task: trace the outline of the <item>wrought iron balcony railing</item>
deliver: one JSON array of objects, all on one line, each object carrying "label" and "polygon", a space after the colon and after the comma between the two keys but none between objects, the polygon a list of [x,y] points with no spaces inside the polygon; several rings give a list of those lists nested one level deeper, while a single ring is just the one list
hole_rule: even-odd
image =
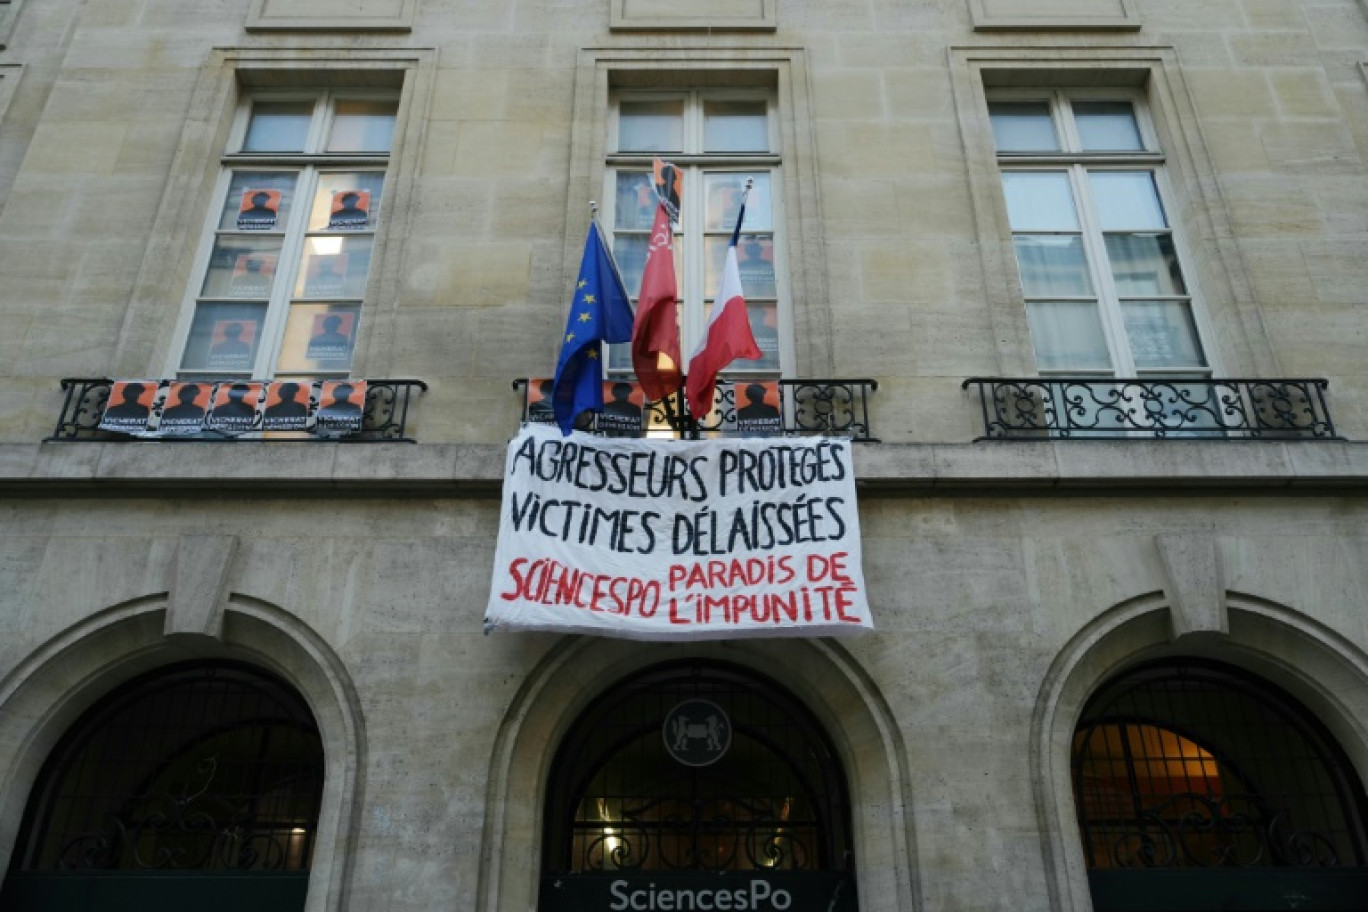
[{"label": "wrought iron balcony railing", "polygon": [[981,440],[1132,438],[1195,439],[1335,440],[1337,435],[1325,401],[1326,379],[1108,379],[1065,377],[1010,378],[975,378],[964,380],[962,388],[977,387],[985,428]]},{"label": "wrought iron balcony railing", "polygon": [[[205,425],[199,433],[155,438],[159,440],[222,441],[243,438],[258,440],[311,440],[341,442],[416,442],[408,435],[407,420],[414,392],[427,390],[427,383],[414,379],[367,380],[359,431],[324,434],[307,425],[297,432],[262,432],[260,410],[250,426],[229,431]],[[100,429],[100,424],[108,404],[114,381],[107,378],[67,378],[60,381],[65,394],[59,419],[53,433],[45,440],[59,442],[92,441],[124,441],[146,439],[140,436]],[[211,385],[219,381],[199,381]]]},{"label": "wrought iron balcony railing", "polygon": [[[878,389],[878,381],[871,379],[782,379],[718,382],[715,411],[704,421],[695,421],[688,413],[683,389],[657,402],[640,402],[640,389],[629,383],[607,384],[634,388],[630,399],[625,395],[616,406],[608,395],[603,414],[585,413],[577,429],[603,436],[642,437],[661,435],[695,440],[705,436],[789,436],[818,435],[843,436],[855,442],[880,442],[872,433],[868,409],[870,393]],[[522,394],[523,420],[538,423],[552,423],[549,395],[538,388],[550,381],[521,378],[513,381],[513,388]],[[738,394],[748,397],[746,405],[737,405]]]}]

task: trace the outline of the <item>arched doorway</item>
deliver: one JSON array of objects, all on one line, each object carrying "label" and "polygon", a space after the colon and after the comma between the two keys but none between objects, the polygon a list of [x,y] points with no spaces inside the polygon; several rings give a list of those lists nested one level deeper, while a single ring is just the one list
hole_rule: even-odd
[{"label": "arched doorway", "polygon": [[567,733],[555,758],[546,806],[540,911],[549,912],[591,909],[699,908],[849,912],[856,907],[846,781],[838,756],[810,713],[777,684],[739,667],[699,659],[652,668],[616,685],[590,705]]},{"label": "arched doorway", "polygon": [[162,668],[124,684],[87,710],[52,750],[29,798],[10,867],[0,896],[0,907],[32,910],[152,908],[241,909],[268,912],[303,909],[320,805],[324,766],[318,730],[306,703],[291,686],[259,669],[232,662],[198,662]]},{"label": "arched doorway", "polygon": [[1210,661],[1168,660],[1134,668],[1105,683],[1086,704],[1074,735],[1071,771],[1079,825],[1095,912],[1300,909],[1325,911],[1364,909],[1368,890],[1368,847],[1363,786],[1339,746],[1303,706],[1277,688],[1229,666]]}]

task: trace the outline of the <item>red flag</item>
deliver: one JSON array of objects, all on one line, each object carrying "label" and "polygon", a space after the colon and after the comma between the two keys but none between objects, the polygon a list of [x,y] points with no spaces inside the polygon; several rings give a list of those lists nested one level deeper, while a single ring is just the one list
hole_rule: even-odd
[{"label": "red flag", "polygon": [[632,359],[635,372],[648,400],[657,401],[678,390],[681,385],[679,332],[677,318],[677,296],[672,246],[673,232],[664,202],[658,202],[636,311],[632,341]]}]

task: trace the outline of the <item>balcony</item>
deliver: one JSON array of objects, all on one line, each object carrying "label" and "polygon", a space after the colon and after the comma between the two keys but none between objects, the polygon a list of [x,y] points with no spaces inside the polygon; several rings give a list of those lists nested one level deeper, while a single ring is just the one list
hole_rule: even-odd
[{"label": "balcony", "polygon": [[[53,433],[44,440],[54,442],[156,440],[182,442],[229,441],[237,439],[264,441],[324,441],[350,443],[385,442],[416,442],[408,435],[407,422],[410,405],[416,393],[428,389],[422,380],[406,379],[367,380],[358,430],[337,432],[321,429],[315,417],[318,411],[318,392],[314,390],[299,431],[262,431],[263,410],[258,407],[254,417],[231,430],[213,427],[208,420],[196,433],[160,436],[154,432],[142,435],[100,429],[115,381],[105,378],[66,378],[61,381],[64,397],[60,415]],[[162,405],[159,398],[150,408],[154,415],[162,415]],[[215,388],[221,381],[200,380],[202,386]],[[311,381],[300,380],[298,386],[309,388]],[[159,381],[149,380],[145,384],[155,386]],[[224,380],[223,384],[244,382]],[[350,381],[358,386],[362,381]]]},{"label": "balcony", "polygon": [[985,430],[977,440],[1054,440],[1110,438],[1257,440],[1339,440],[1324,397],[1329,382],[1323,379],[1108,379],[1071,377],[975,378],[964,380],[962,388],[977,388]]},{"label": "balcony", "polygon": [[[715,409],[705,421],[696,421],[688,415],[683,389],[657,402],[642,402],[640,388],[628,382],[605,382],[605,412],[583,414],[576,429],[601,436],[699,439],[703,437],[784,436],[826,435],[844,437],[859,443],[880,442],[872,433],[868,407],[870,394],[879,388],[874,379],[789,379],[748,381],[744,380],[718,382]],[[513,388],[521,394],[523,421],[552,424],[548,395],[539,389],[550,380],[521,378],[513,381]],[[631,387],[630,396],[624,390],[616,409],[612,388]],[[746,405],[737,406],[738,395],[748,398]]]}]

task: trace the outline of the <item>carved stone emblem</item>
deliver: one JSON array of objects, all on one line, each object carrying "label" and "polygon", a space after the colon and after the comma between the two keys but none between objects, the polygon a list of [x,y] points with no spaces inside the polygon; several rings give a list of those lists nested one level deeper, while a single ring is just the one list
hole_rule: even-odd
[{"label": "carved stone emblem", "polygon": [[716,762],[725,755],[730,746],[732,734],[730,720],[724,711],[714,703],[703,700],[687,700],[677,705],[666,715],[662,728],[665,746],[670,755],[682,764],[695,767],[706,766]]}]

